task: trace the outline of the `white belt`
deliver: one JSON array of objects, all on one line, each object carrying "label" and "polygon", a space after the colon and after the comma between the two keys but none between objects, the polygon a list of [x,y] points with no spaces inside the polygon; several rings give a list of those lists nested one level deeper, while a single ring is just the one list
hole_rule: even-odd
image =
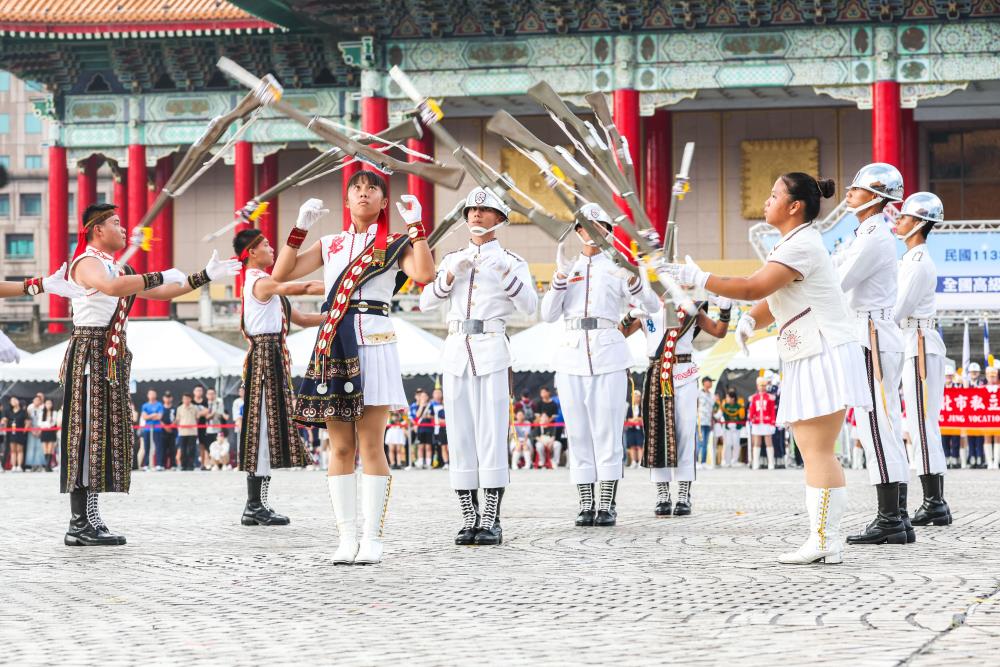
[{"label": "white belt", "polygon": [[453,334],[474,335],[491,333],[505,333],[505,321],[497,319],[486,320],[476,319],[470,319],[468,320],[453,320],[449,322],[448,327],[449,334]]},{"label": "white belt", "polygon": [[933,318],[906,318],[899,323],[899,327],[906,329],[936,329],[936,320]]},{"label": "white belt", "polygon": [[618,323],[616,321],[601,317],[582,317],[578,318],[569,318],[565,320],[567,331],[579,330],[590,331],[588,330],[609,329],[616,327]]},{"label": "white belt", "polygon": [[888,321],[892,321],[893,317],[893,308],[888,307],[874,310],[859,310],[855,311],[855,314],[858,319],[868,320],[867,319]]}]

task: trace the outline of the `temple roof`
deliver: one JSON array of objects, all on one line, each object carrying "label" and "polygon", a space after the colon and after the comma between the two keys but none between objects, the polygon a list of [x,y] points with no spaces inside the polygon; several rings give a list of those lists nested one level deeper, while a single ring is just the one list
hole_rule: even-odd
[{"label": "temple roof", "polygon": [[150,36],[193,35],[271,32],[281,29],[272,23],[261,19],[224,0],[83,0],[0,0],[0,34],[21,37],[76,39],[95,39],[124,36],[141,37]]}]

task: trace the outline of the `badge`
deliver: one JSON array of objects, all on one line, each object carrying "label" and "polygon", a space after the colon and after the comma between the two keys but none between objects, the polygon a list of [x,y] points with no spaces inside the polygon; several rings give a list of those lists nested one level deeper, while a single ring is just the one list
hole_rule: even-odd
[{"label": "badge", "polygon": [[326,383],[320,383],[316,388],[317,393],[321,395],[325,395],[328,391],[328,387]]}]

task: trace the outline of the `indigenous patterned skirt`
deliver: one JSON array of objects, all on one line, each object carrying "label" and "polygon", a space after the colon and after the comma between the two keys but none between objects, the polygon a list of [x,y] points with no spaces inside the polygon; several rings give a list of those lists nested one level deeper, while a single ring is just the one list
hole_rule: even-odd
[{"label": "indigenous patterned skirt", "polygon": [[[356,306],[349,306],[339,324],[331,343],[330,354],[324,365],[317,365],[315,347],[296,397],[294,412],[295,421],[310,426],[324,427],[327,420],[346,422],[356,422],[363,416],[364,406],[358,343],[354,325],[358,312]],[[317,334],[317,344],[323,332],[321,327]]]},{"label": "indigenous patterned skirt", "polygon": [[644,378],[643,391],[644,408],[642,417],[645,439],[642,457],[642,466],[649,468],[675,468],[678,464],[678,455],[676,437],[674,396],[663,392],[660,377],[660,358],[654,358],[650,363]]},{"label": "indigenous patterned skirt", "polygon": [[83,485],[84,446],[87,450],[88,486],[94,492],[129,492],[131,472],[133,435],[130,406],[129,379],[132,356],[127,347],[124,330],[120,333],[122,354],[114,367],[114,376],[109,381],[106,348],[109,327],[76,327],[69,341],[61,373],[64,393],[60,442],[61,466],[60,492],[67,493]]},{"label": "indigenous patterned skirt", "polygon": [[246,357],[244,373],[245,400],[240,440],[240,470],[256,472],[261,430],[261,413],[265,414],[270,463],[271,468],[296,467],[305,466],[311,460],[292,416],[293,397],[290,374],[286,361],[282,333],[249,336],[250,347]]}]

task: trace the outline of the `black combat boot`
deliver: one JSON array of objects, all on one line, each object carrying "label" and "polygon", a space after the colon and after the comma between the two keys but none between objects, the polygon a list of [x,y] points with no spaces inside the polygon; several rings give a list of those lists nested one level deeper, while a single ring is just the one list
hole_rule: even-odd
[{"label": "black combat boot", "polygon": [[899,483],[876,484],[878,503],[878,510],[876,516],[860,534],[848,536],[847,543],[852,545],[863,544],[906,544],[906,527],[899,512]]},{"label": "black combat boot", "polygon": [[656,504],[654,511],[654,515],[658,517],[664,517],[672,515],[673,511],[670,490],[669,482],[656,482],[657,495]]},{"label": "black combat boot", "polygon": [[691,492],[691,481],[682,481],[678,483],[679,488],[678,495],[678,500],[673,510],[674,516],[685,516],[690,515],[692,511]]},{"label": "black combat boot", "polygon": [[479,513],[478,496],[478,490],[457,490],[457,492],[463,517],[463,525],[456,536],[455,541],[455,545],[473,545],[479,526],[480,517]]},{"label": "black combat boot", "polygon": [[617,516],[616,503],[616,494],[617,480],[606,480],[599,482],[599,492],[600,492],[597,516],[594,521],[594,526],[603,527],[611,527],[616,525]]},{"label": "black combat boot", "polygon": [[71,506],[71,520],[66,534],[64,538],[64,544],[68,546],[109,546],[122,545],[126,543],[124,536],[111,534],[107,529],[100,516],[97,501],[97,494],[89,492],[88,488],[74,489],[70,494]]},{"label": "black combat boot", "polygon": [[590,527],[594,525],[596,514],[594,500],[594,489],[593,484],[577,484],[577,488],[579,496],[580,511],[574,525],[581,527]]},{"label": "black combat boot", "polygon": [[899,498],[900,516],[906,529],[906,543],[908,544],[916,542],[916,534],[910,519],[907,508],[908,483],[899,483]]},{"label": "black combat boot", "polygon": [[240,522],[246,526],[258,525],[265,526],[287,525],[291,522],[288,517],[275,513],[268,503],[267,496],[271,477],[260,477],[248,474],[247,480],[248,496],[244,511]]},{"label": "black combat boot", "polygon": [[502,543],[502,530],[500,522],[500,511],[501,503],[504,493],[504,487],[484,488],[484,501],[480,527],[475,537],[474,545],[498,545]]},{"label": "black combat boot", "polygon": [[922,504],[915,512],[912,519],[912,524],[918,526],[925,526],[930,525],[943,526],[952,524],[952,518],[949,507],[943,496],[943,474],[928,474],[919,476],[922,486],[924,498]]}]

